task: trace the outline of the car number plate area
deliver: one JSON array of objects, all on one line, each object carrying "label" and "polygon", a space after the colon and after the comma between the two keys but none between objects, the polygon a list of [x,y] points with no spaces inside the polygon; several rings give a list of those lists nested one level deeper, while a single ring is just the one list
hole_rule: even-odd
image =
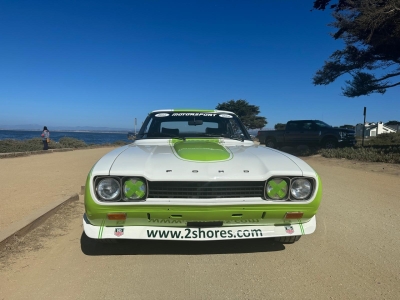
[{"label": "car number plate area", "polygon": [[187,227],[185,228],[156,228],[146,228],[145,236],[149,239],[158,239],[181,240],[213,240],[236,239],[259,238],[267,237],[271,231],[264,227],[218,227],[220,228],[212,227]]},{"label": "car number plate area", "polygon": [[221,221],[217,221],[203,222],[199,222],[193,221],[195,222],[187,222],[187,227],[203,228],[212,227],[221,227],[223,226],[223,222]]}]

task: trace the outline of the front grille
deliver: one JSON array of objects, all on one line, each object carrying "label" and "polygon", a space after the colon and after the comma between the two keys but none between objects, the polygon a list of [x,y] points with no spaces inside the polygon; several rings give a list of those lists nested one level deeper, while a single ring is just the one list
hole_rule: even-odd
[{"label": "front grille", "polygon": [[149,189],[149,194],[148,198],[189,198],[193,199],[216,198],[239,198],[262,197],[264,188],[264,182],[152,182],[148,181]]}]

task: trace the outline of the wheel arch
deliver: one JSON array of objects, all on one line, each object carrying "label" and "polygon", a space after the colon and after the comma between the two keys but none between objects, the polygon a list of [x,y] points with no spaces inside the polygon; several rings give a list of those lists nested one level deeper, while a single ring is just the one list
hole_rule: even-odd
[{"label": "wheel arch", "polygon": [[323,137],[321,140],[322,143],[329,139],[333,139],[337,141],[335,142],[338,142],[338,139],[335,135],[329,134],[324,136]]}]

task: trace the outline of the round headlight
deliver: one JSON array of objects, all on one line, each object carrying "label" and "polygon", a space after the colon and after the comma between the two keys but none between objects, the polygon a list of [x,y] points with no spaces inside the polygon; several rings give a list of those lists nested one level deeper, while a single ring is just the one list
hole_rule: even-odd
[{"label": "round headlight", "polygon": [[266,191],[268,198],[275,200],[281,200],[285,198],[286,198],[288,190],[288,186],[287,182],[283,179],[279,178],[273,178],[267,182]]},{"label": "round headlight", "polygon": [[310,196],[312,190],[312,186],[311,182],[307,179],[299,178],[301,179],[296,179],[292,182],[291,189],[291,193],[294,198],[301,200],[306,198]]},{"label": "round headlight", "polygon": [[100,197],[104,200],[110,201],[114,200],[119,196],[120,192],[120,187],[119,183],[116,179],[112,178],[105,178],[100,180],[97,186],[97,192]]},{"label": "round headlight", "polygon": [[140,178],[129,178],[124,182],[123,186],[124,198],[131,200],[140,200],[146,197],[147,189],[146,181]]}]

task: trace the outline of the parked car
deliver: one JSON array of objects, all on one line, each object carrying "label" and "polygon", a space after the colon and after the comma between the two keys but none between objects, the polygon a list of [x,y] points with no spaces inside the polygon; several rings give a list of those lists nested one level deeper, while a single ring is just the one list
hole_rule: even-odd
[{"label": "parked car", "polygon": [[149,114],[132,144],[115,149],[104,156],[94,165],[87,177],[84,201],[85,207],[83,226],[85,234],[90,238],[100,241],[112,239],[143,239],[197,241],[260,238],[276,238],[279,242],[292,243],[298,240],[301,236],[313,233],[316,228],[316,214],[322,197],[322,185],[318,174],[307,164],[299,158],[254,143],[238,117],[233,112],[216,110],[171,110],[156,110]]},{"label": "parked car", "polygon": [[277,148],[285,146],[296,146],[300,145],[319,146],[326,148],[335,148],[339,146],[353,146],[356,144],[355,131],[353,130],[341,128],[335,128],[322,121],[316,120],[295,120],[287,122],[284,130],[264,130],[258,131],[257,137],[260,143],[272,148]]}]

